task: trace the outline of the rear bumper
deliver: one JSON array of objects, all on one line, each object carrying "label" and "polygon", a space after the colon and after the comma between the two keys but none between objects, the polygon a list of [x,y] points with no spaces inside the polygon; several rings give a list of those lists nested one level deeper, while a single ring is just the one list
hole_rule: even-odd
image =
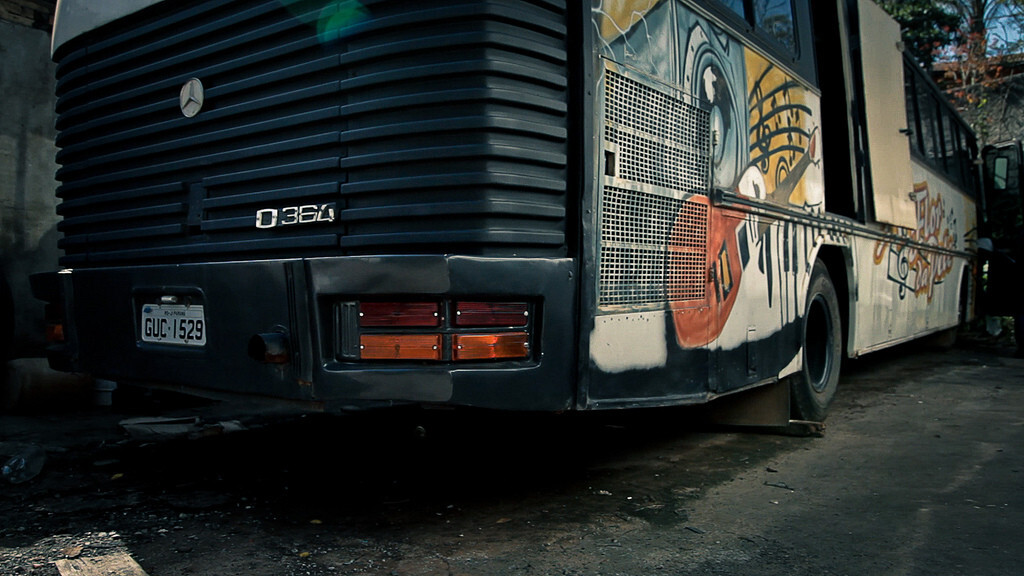
[{"label": "rear bumper", "polygon": [[[456,256],[385,256],[256,261],[80,270],[37,279],[37,295],[65,315],[64,342],[51,348],[50,361],[56,369],[81,371],[109,380],[176,387],[187,390],[231,393],[319,403],[329,410],[399,403],[427,403],[515,410],[563,410],[574,406],[576,387],[576,269],[572,259],[485,258]],[[527,300],[538,314],[531,320],[531,353],[524,359],[470,362],[364,361],[339,353],[338,303],[368,299]],[[203,345],[184,346],[144,341],[140,308],[163,298],[203,305],[205,332]],[[281,334],[287,343],[287,360],[279,364],[264,364],[250,357],[250,342],[259,334]]]}]

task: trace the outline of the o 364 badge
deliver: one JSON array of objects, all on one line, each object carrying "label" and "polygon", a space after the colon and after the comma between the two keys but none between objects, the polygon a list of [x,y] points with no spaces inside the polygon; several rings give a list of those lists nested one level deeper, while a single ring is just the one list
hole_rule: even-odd
[{"label": "o 364 badge", "polygon": [[264,229],[299,225],[334,222],[337,216],[336,204],[332,203],[312,204],[279,208],[268,208],[257,210],[255,220],[255,228]]}]

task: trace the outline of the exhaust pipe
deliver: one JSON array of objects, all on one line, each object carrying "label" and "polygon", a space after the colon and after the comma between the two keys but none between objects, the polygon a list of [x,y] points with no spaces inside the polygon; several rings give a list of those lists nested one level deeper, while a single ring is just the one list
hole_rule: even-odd
[{"label": "exhaust pipe", "polygon": [[248,355],[255,360],[262,363],[271,364],[287,364],[290,360],[289,340],[286,332],[270,332],[254,335],[250,340],[248,346]]}]

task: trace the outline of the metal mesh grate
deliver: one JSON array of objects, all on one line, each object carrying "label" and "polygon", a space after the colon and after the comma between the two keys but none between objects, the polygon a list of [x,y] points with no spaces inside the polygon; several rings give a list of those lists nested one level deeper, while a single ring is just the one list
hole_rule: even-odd
[{"label": "metal mesh grate", "polygon": [[[601,244],[599,274],[599,306],[635,306],[704,299],[706,287],[708,210],[707,192],[710,185],[710,117],[708,112],[681,99],[606,69],[605,138],[613,165],[606,167],[606,175],[639,184],[626,189],[606,181],[601,200]],[[660,187],[649,191],[637,190],[645,186]]]},{"label": "metal mesh grate", "polygon": [[609,70],[605,74],[606,101],[605,106],[605,140],[616,146],[614,175],[623,179],[694,193],[706,194],[709,186],[710,162],[710,112]]},{"label": "metal mesh grate", "polygon": [[705,296],[706,278],[706,258],[708,211],[708,205],[694,201],[684,203],[679,212],[669,241],[667,263],[667,297],[669,301],[703,300]]},{"label": "metal mesh grate", "polygon": [[707,204],[696,199],[685,201],[654,194],[606,187],[603,196],[599,304],[603,306],[646,304],[703,299],[705,291],[705,274],[707,222]]}]

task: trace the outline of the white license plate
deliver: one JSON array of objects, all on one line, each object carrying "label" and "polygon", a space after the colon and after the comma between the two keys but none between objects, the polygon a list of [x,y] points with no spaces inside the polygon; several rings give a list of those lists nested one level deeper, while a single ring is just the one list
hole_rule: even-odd
[{"label": "white license plate", "polygon": [[203,305],[168,305],[146,304],[142,306],[141,321],[142,342],[158,343],[189,346],[205,346],[207,334]]}]

